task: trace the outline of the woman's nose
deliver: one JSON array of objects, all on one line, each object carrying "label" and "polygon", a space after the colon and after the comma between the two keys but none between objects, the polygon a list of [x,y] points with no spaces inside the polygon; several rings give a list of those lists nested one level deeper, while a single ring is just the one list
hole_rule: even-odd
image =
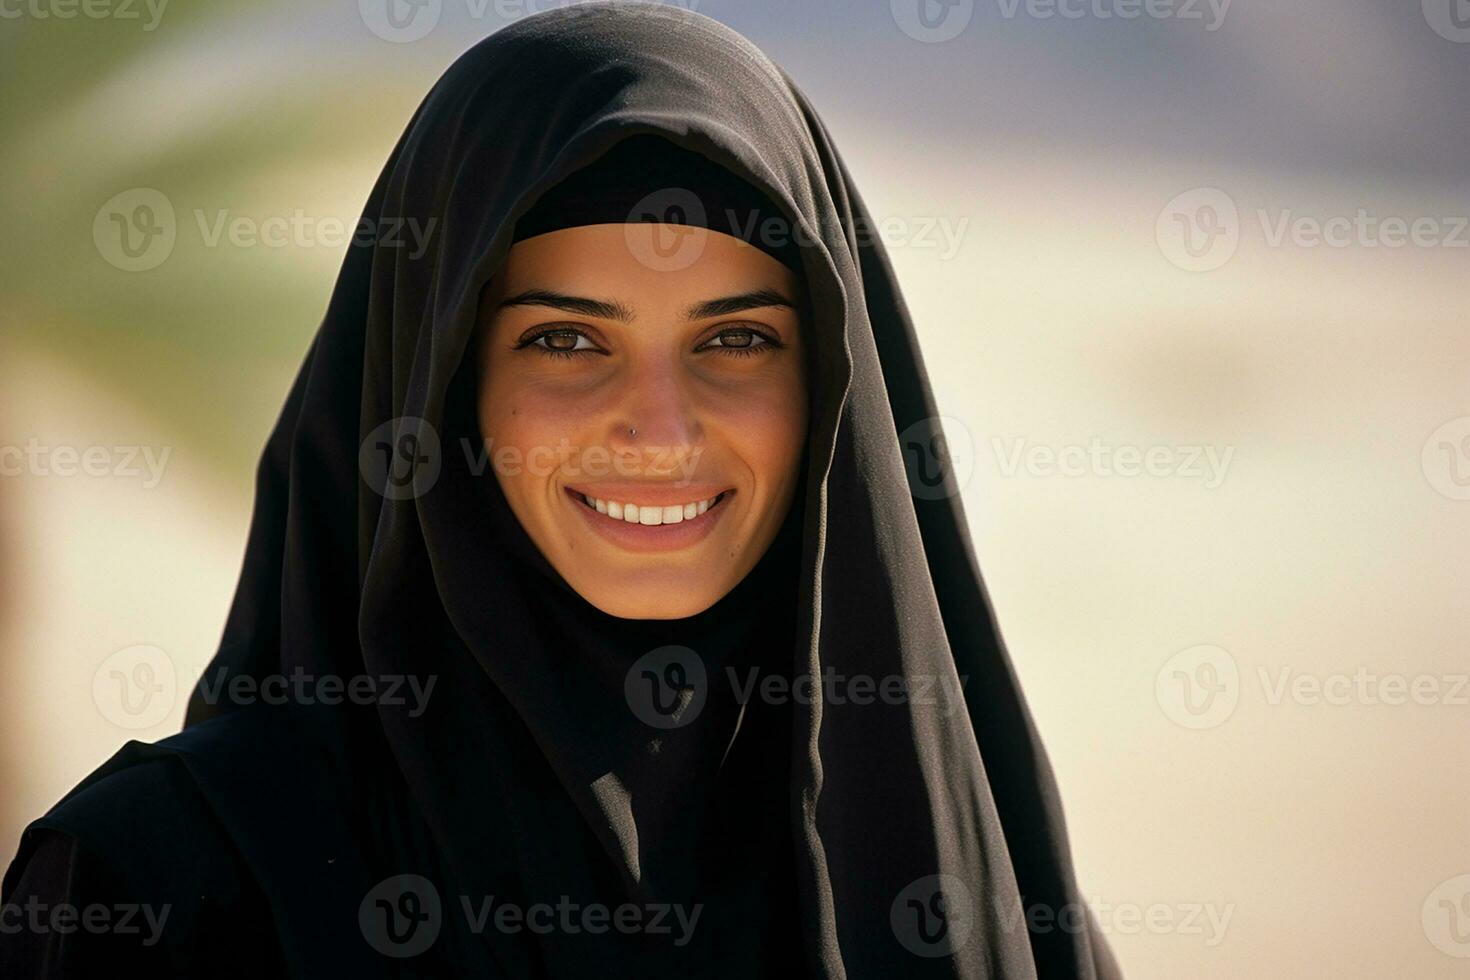
[{"label": "woman's nose", "polygon": [[[628,387],[627,395],[610,419],[609,447],[620,453],[671,454],[668,465],[672,465],[682,456],[696,450],[702,435],[697,408],[686,386],[671,370],[639,370],[624,380]],[[658,465],[651,458],[650,465]]]}]

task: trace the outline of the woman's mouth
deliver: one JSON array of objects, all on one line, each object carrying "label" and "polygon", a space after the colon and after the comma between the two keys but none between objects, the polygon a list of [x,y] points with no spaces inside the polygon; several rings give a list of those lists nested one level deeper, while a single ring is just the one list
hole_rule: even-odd
[{"label": "woman's mouth", "polygon": [[736,492],[731,488],[712,493],[707,489],[640,491],[630,488],[619,493],[617,487],[606,490],[566,487],[566,494],[595,531],[619,546],[632,551],[657,551],[687,547],[703,538],[725,512],[727,500]]},{"label": "woman's mouth", "polygon": [[585,505],[614,520],[621,520],[626,523],[653,526],[678,524],[685,520],[693,520],[721,502],[730,491],[723,491],[711,497],[679,504],[665,505],[647,503],[640,505],[635,503],[597,498],[588,494],[572,491]]}]

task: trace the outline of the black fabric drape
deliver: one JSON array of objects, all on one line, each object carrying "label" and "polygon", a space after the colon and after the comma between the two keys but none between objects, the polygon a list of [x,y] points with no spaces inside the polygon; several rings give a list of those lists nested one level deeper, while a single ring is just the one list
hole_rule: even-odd
[{"label": "black fabric drape", "polygon": [[[819,117],[790,79],[744,38],[710,19],[675,8],[614,0],[549,11],[509,25],[465,52],[435,85],[389,158],[363,213],[375,226],[433,228],[425,252],[371,241],[351,245],[325,317],[263,457],[244,571],[219,652],[208,674],[412,675],[437,681],[422,715],[403,705],[291,707],[299,739],[324,753],[317,777],[342,804],[367,882],[402,873],[431,877],[445,901],[446,934],[429,955],[391,967],[507,976],[807,974],[820,977],[1109,978],[1118,973],[1077,892],[1057,789],[985,594],[953,479],[934,443],[938,418],[909,314],[868,212]],[[465,459],[467,363],[481,289],[506,256],[515,220],[545,191],[625,138],[656,135],[724,166],[776,202],[794,226],[809,291],[813,405],[802,494],[777,548],[736,592],[774,611],[758,631],[722,605],[688,629],[707,643],[713,676],[729,661],[794,678],[902,679],[925,696],[863,700],[828,696],[820,683],[781,706],[754,700],[713,776],[710,747],[732,734],[738,710],[717,690],[707,728],[681,731],[665,745],[676,764],[651,764],[648,745],[603,736],[628,730],[618,655],[689,635],[678,626],[616,627],[553,599],[500,518],[493,477]],[[471,935],[451,906],[463,895],[532,903],[705,902],[696,941],[681,947],[647,935]],[[400,447],[406,433],[420,464],[410,492],[378,483],[369,460],[377,443]],[[697,840],[669,818],[683,801],[742,819],[702,822]],[[238,709],[195,693],[189,726]],[[251,864],[263,880],[290,876],[261,858]],[[1040,908],[1049,927],[1028,930],[1026,912]],[[579,656],[602,643],[608,658]]]}]

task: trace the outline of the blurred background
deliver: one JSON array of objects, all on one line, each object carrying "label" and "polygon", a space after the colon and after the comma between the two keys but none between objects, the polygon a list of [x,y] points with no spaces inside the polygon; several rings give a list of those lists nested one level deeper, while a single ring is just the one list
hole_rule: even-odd
[{"label": "blurred background", "polygon": [[[878,222],[916,318],[993,600],[1062,786],[1082,889],[1131,978],[1470,976],[1470,656],[1470,170],[1470,4],[1463,0],[706,0],[682,2],[750,36],[813,97]],[[187,691],[215,648],[242,556],[257,456],[324,308],[351,229],[392,145],[433,80],[469,44],[552,0],[299,0],[293,3],[23,0],[0,14],[0,460],[0,857],[9,860],[22,827],[129,738],[152,740],[178,730]],[[145,703],[127,699],[125,678],[159,694]]]}]

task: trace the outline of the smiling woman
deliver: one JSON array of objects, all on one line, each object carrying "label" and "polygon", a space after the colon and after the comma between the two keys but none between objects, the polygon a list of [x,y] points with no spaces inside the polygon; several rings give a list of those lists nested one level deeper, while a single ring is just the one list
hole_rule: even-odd
[{"label": "smiling woman", "polygon": [[[678,8],[612,1],[530,16],[477,45],[453,64],[419,109],[374,187],[363,217],[436,228],[426,249],[353,241],[322,323],[263,457],[245,566],[219,651],[192,697],[186,731],[152,746],[132,743],[29,828],[3,886],[8,909],[141,905],[159,914],[152,936],[38,926],[0,935],[5,975],[314,976],[1112,978],[1118,973],[1076,890],[1057,793],[979,580],[912,327],[871,220],[817,114],[781,71],[737,33]],[[236,691],[304,691],[266,705]],[[371,693],[423,690],[417,701]]]},{"label": "smiling woman", "polygon": [[[601,223],[607,211],[635,214],[636,202],[658,193],[661,180],[680,180],[704,203],[715,196],[699,176],[714,167],[705,158],[656,137],[633,137],[539,201],[517,227],[524,229],[481,299],[479,424],[489,447],[515,449],[515,458],[533,458],[544,447],[557,447],[555,467],[495,467],[496,477],[514,515],[562,579],[602,612],[631,619],[676,619],[704,611],[744,579],[770,545],[790,508],[799,477],[808,422],[807,349],[800,311],[805,302],[803,278],[779,253],[703,225],[662,222]],[[738,215],[777,213],[752,187],[736,196],[726,175],[711,182],[729,199],[747,198]],[[597,205],[589,208],[582,194],[600,182]],[[685,256],[674,264],[644,260],[681,251]]]}]

